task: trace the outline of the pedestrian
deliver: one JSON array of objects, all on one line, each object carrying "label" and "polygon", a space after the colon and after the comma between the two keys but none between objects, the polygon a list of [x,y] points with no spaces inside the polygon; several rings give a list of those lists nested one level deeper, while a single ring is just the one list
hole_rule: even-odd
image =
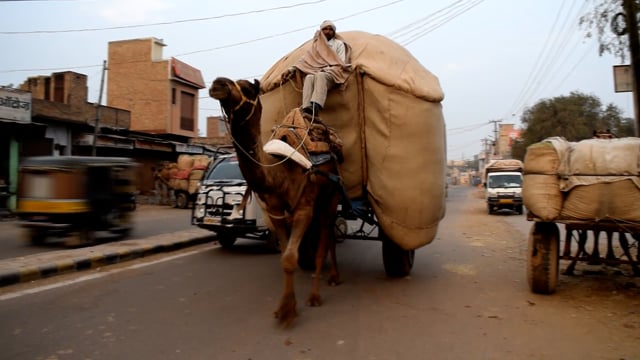
[{"label": "pedestrian", "polygon": [[158,169],[151,169],[154,170],[154,184],[156,199],[156,204],[161,205],[170,205],[169,184],[168,177],[169,179],[169,162],[164,161],[159,164]]},{"label": "pedestrian", "polygon": [[350,60],[351,49],[341,36],[336,34],[336,26],[332,21],[326,20],[320,25],[320,29],[314,35],[311,46],[307,52],[291,67],[281,75],[281,82],[284,83],[294,76],[297,70],[305,74],[302,95],[302,108],[304,112],[312,116],[317,115],[324,106],[328,90],[344,83],[352,71]]}]

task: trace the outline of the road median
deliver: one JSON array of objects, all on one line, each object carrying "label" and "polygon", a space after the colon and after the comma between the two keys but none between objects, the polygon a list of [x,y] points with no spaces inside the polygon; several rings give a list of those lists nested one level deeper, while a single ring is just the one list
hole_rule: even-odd
[{"label": "road median", "polygon": [[174,251],[188,247],[213,241],[216,237],[209,231],[196,228],[177,232],[158,235],[146,238],[110,242],[99,245],[45,252],[16,258],[0,260],[0,287],[36,280],[71,272],[93,269],[107,265],[118,263],[160,253]]}]

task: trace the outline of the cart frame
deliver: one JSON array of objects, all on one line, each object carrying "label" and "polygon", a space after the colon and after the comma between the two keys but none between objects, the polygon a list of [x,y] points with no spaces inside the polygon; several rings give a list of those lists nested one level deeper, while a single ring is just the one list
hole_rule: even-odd
[{"label": "cart frame", "polygon": [[[556,289],[559,273],[559,259],[571,261],[563,273],[567,275],[573,275],[577,262],[587,262],[591,264],[599,264],[616,265],[625,264],[631,266],[634,276],[640,276],[640,224],[607,220],[589,220],[557,219],[551,222],[544,221],[528,212],[527,219],[534,222],[529,235],[527,254],[527,277],[530,290],[535,293],[544,294],[552,294]],[[601,256],[599,248],[599,233],[606,233],[607,249],[605,256]],[[557,224],[565,224],[565,238],[562,253],[560,253],[560,232]],[[618,236],[619,247],[623,251],[621,256],[616,255],[613,249],[613,236],[616,232]],[[589,231],[593,232],[593,246],[589,248],[587,244]],[[574,231],[577,235],[575,252],[573,251]],[[635,260],[631,250],[635,246],[636,250]],[[630,236],[633,242],[629,241]]]}]

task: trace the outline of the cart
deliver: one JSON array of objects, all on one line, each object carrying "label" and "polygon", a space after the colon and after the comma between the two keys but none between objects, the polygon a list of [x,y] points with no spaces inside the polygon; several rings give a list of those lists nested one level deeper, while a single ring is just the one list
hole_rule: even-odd
[{"label": "cart", "polygon": [[[393,241],[389,237],[382,229],[379,224],[372,209],[367,200],[355,199],[357,200],[351,200],[349,206],[345,206],[341,205],[338,209],[338,216],[335,222],[335,227],[336,241],[341,242],[346,239],[355,240],[374,240],[382,242],[382,262],[384,266],[385,273],[391,277],[403,277],[409,275],[413,267],[413,263],[415,255],[415,250],[405,250]],[[347,220],[357,226],[350,228]],[[310,257],[309,261],[313,262],[314,257]]]},{"label": "cart", "polygon": [[[570,262],[563,274],[572,275],[578,262],[585,262],[592,265],[603,264],[615,266],[625,264],[630,266],[634,276],[640,276],[640,248],[638,240],[640,236],[640,224],[608,220],[594,221],[563,219],[557,219],[552,222],[545,222],[529,212],[526,219],[533,222],[529,236],[527,254],[527,277],[530,290],[535,293],[544,294],[554,294],[557,285],[559,272],[559,260],[564,260]],[[564,244],[560,253],[560,233],[558,224],[565,224]],[[605,242],[601,242],[600,234],[606,235]]]}]

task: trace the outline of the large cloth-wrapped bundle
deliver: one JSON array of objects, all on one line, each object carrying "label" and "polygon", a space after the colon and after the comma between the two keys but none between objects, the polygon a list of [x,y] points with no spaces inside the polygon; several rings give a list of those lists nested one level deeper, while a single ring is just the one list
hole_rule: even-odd
[{"label": "large cloth-wrapped bundle", "polygon": [[[343,86],[330,91],[320,117],[325,124],[335,129],[343,142],[344,161],[341,165],[341,171],[348,195],[352,199],[367,196],[383,231],[396,243],[408,251],[427,244],[434,239],[439,222],[445,215],[445,172],[446,166],[445,127],[441,104],[443,93],[437,77],[427,70],[404,48],[383,36],[354,31],[339,33],[352,48],[351,59],[353,71]],[[302,76],[281,86],[280,75],[304,55],[311,43],[306,42],[274,64],[261,79],[263,94],[262,132],[265,141],[269,139],[273,126],[282,121],[292,108],[301,106]]]},{"label": "large cloth-wrapped bundle", "polygon": [[[525,157],[525,181],[523,189],[525,206],[535,215],[545,221],[552,221],[558,219],[597,221],[603,220],[640,222],[640,209],[637,205],[640,201],[640,138],[600,139],[590,139],[573,143],[560,141],[554,138],[530,146]],[[553,144],[556,155],[551,154],[550,147],[544,143]],[[556,178],[555,182],[551,180],[554,173]],[[546,183],[539,179],[547,179]]]},{"label": "large cloth-wrapped bundle", "polygon": [[614,220],[628,222],[640,222],[640,191],[637,186],[632,180],[628,179],[614,182],[606,182],[575,186],[572,190],[568,192],[560,217],[564,219],[591,220]]},{"label": "large cloth-wrapped bundle", "polygon": [[561,214],[562,218],[585,220],[599,220],[606,219],[628,221],[640,221],[640,210],[637,205],[640,198],[640,180],[638,176],[640,169],[640,138],[622,138],[618,139],[594,139],[584,140],[573,144],[562,161],[560,169],[560,190],[567,194]]},{"label": "large cloth-wrapped bundle", "polygon": [[563,201],[563,195],[560,190],[558,172],[563,154],[565,154],[570,145],[564,138],[554,137],[532,145],[528,147],[524,160],[523,179],[523,202],[526,208],[544,221],[550,221],[558,217],[562,209]]}]

